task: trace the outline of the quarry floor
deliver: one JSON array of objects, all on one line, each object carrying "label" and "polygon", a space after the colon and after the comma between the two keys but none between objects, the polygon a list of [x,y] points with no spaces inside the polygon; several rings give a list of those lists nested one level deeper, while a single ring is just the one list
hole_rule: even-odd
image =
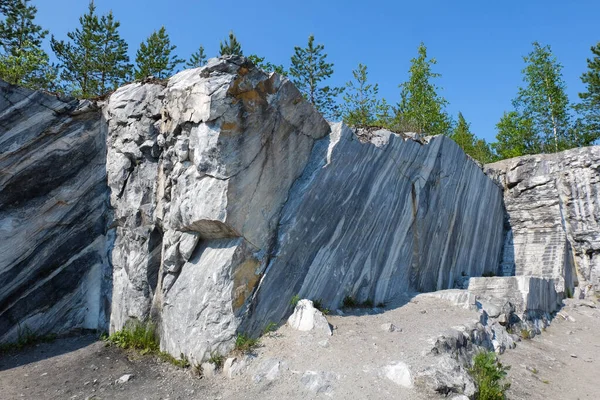
[{"label": "quarry floor", "polygon": [[[400,360],[409,365],[413,372],[430,365],[434,360],[427,353],[437,337],[450,327],[478,319],[477,312],[454,307],[444,300],[420,296],[404,304],[391,305],[384,311],[361,310],[342,316],[329,316],[328,320],[334,328],[333,336],[322,336],[294,331],[285,326],[265,337],[243,373],[232,378],[220,375],[210,378],[199,378],[191,369],[180,369],[151,356],[142,356],[107,345],[92,335],[69,337],[0,356],[0,399],[311,399],[435,399],[441,397],[418,388],[408,389],[397,385],[385,377],[384,367]],[[509,399],[598,399],[600,387],[598,372],[600,365],[600,310],[568,299],[565,306],[542,335],[519,342],[516,349],[508,351],[500,357],[503,364],[512,366],[508,376],[512,386],[508,394]],[[133,375],[129,381],[122,383],[116,381],[125,374]],[[396,325],[394,332],[382,329],[382,324]]]}]

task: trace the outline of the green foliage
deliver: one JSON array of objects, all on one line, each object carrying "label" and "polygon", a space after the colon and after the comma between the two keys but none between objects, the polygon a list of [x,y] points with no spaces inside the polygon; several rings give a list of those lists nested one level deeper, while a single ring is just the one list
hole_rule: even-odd
[{"label": "green foliage", "polygon": [[502,156],[506,153],[518,155],[541,152],[556,152],[575,146],[576,142],[572,136],[573,131],[570,126],[569,103],[566,93],[566,86],[562,77],[562,66],[558,63],[549,46],[543,46],[534,41],[532,51],[524,59],[526,65],[522,72],[525,86],[519,88],[517,97],[513,101],[515,113],[506,114],[498,125],[498,140],[500,144],[496,150]]},{"label": "green foliage", "polygon": [[269,322],[266,326],[263,331],[263,335],[270,334],[268,333],[273,332],[278,329],[276,328],[278,327],[276,323],[272,322]]},{"label": "green foliage", "polygon": [[582,116],[577,120],[575,129],[578,146],[586,146],[594,144],[600,137],[600,41],[595,46],[591,47],[593,57],[587,59],[587,64],[588,70],[581,75],[581,80],[585,86],[586,91],[578,94],[581,102],[574,106],[575,110]]},{"label": "green foliage", "polygon": [[347,82],[343,98],[344,102],[341,106],[341,112],[344,122],[348,125],[354,127],[361,127],[380,126],[386,123],[381,120],[387,120],[386,116],[389,112],[389,106],[383,101],[378,99],[378,95],[379,89],[377,84],[373,85],[368,83],[367,74],[367,67],[360,63],[357,68],[353,72],[354,81]]},{"label": "green foliage", "polygon": [[520,336],[524,339],[531,339],[532,337],[531,332],[527,329],[521,329],[521,334]]},{"label": "green foliage", "polygon": [[573,298],[573,291],[570,287],[566,287],[565,290],[565,296],[568,298]]},{"label": "green foliage", "polygon": [[358,302],[355,298],[349,295],[343,299],[342,303],[342,307],[345,308],[373,308],[374,304],[373,300],[369,299],[366,299],[366,300],[362,302]]},{"label": "green foliage", "polygon": [[150,322],[144,323],[137,320],[130,320],[125,325],[123,329],[114,333],[108,337],[108,341],[117,346],[124,349],[134,349],[140,351],[141,354],[145,354],[159,351],[159,339],[154,324]]},{"label": "green foliage", "polygon": [[512,111],[504,114],[500,121],[496,126],[498,132],[496,138],[497,142],[492,144],[492,146],[499,158],[503,159],[521,156],[528,154],[536,154],[542,151],[542,144],[540,138],[534,129],[534,124],[532,119],[524,117],[516,111]]},{"label": "green foliage", "polygon": [[24,86],[33,89],[56,90],[57,68],[50,64],[48,55],[41,47],[42,42],[48,32],[34,22],[37,8],[29,5],[30,0],[8,0],[1,3],[0,12],[4,18],[0,23],[0,78],[12,84]]},{"label": "green foliage", "polygon": [[160,359],[173,365],[177,367],[185,369],[186,368],[190,367],[190,365],[189,361],[186,356],[182,353],[180,353],[180,358],[176,358],[166,352],[160,351],[157,354]]},{"label": "green foliage", "polygon": [[112,13],[100,17],[95,13],[96,8],[92,0],[88,8],[88,12],[79,18],[80,27],[67,34],[69,41],[58,41],[52,36],[51,47],[59,61],[61,69],[61,78],[73,95],[84,98],[100,96],[116,88],[127,80],[131,72],[132,66],[129,62],[127,43],[120,36],[119,32],[120,22],[116,21]]},{"label": "green foliage", "polygon": [[328,315],[330,312],[330,310],[324,307],[322,299],[316,299],[318,300],[313,300],[313,305],[317,310],[321,311],[324,315]]},{"label": "green foliage", "polygon": [[17,329],[17,341],[10,343],[4,343],[0,344],[0,355],[10,351],[16,351],[41,343],[48,343],[53,342],[56,338],[56,334],[39,335],[32,331],[27,325],[23,328],[19,325]]},{"label": "green foliage", "polygon": [[236,338],[235,347],[235,351],[236,351],[242,354],[247,354],[252,352],[260,343],[259,339],[252,338],[248,335],[241,333]]},{"label": "green foliage", "polygon": [[339,113],[336,101],[337,96],[343,91],[343,88],[330,87],[322,84],[326,79],[330,78],[333,73],[333,69],[334,63],[327,63],[327,54],[324,53],[324,45],[320,44],[315,45],[314,35],[309,35],[307,47],[303,48],[296,46],[294,49],[294,54],[291,58],[290,76],[295,85],[302,93],[305,98],[320,112],[327,118],[336,118]]},{"label": "green foliage", "polygon": [[470,130],[470,126],[466,121],[463,115],[459,112],[458,117],[458,121],[450,136],[463,150],[467,154],[482,163],[488,163],[494,161],[494,155],[489,145],[482,139],[478,139]]},{"label": "green foliage", "polygon": [[265,57],[261,57],[255,54],[253,54],[248,56],[248,59],[257,67],[268,73],[274,72],[280,75],[284,76],[288,76],[288,72],[285,69],[283,65],[277,65],[270,62],[265,62]]},{"label": "green foliage", "polygon": [[220,56],[229,55],[244,55],[242,50],[241,45],[232,30],[231,32],[230,30],[228,38],[221,42],[220,43]]},{"label": "green foliage", "polygon": [[200,46],[198,50],[194,53],[191,56],[189,60],[185,65],[189,68],[197,68],[206,65],[207,59],[205,53],[204,47]]},{"label": "green foliage", "polygon": [[177,46],[171,44],[170,39],[164,26],[157,31],[154,31],[147,39],[146,41],[141,43],[136,55],[136,59],[137,67],[135,71],[135,79],[143,79],[149,76],[153,76],[159,79],[163,79],[167,78],[173,74],[178,65],[185,61],[180,59],[173,53]]},{"label": "green foliage", "polygon": [[492,271],[485,271],[482,273],[482,277],[495,277],[496,275],[496,273]]},{"label": "green foliage", "polygon": [[442,97],[437,94],[439,88],[430,81],[442,75],[432,72],[432,66],[438,62],[433,58],[428,59],[426,46],[422,42],[418,49],[418,57],[411,60],[411,66],[409,70],[409,80],[401,85],[401,100],[396,111],[394,124],[401,130],[408,128],[417,132],[435,135],[441,134],[446,135],[450,133],[452,125],[451,119],[444,110],[448,102]]},{"label": "green foliage", "polygon": [[224,363],[225,359],[225,357],[218,353],[215,352],[211,353],[211,356],[208,361],[209,363],[214,364],[216,369],[221,369]]},{"label": "green foliage", "polygon": [[474,358],[472,368],[468,371],[474,380],[477,387],[477,391],[475,397],[478,400],[500,400],[506,398],[505,391],[509,389],[510,383],[502,383],[510,367],[505,367],[498,361],[494,352],[483,351],[477,354]]},{"label": "green foliage", "polygon": [[290,303],[294,308],[300,300],[301,300],[299,295],[297,294],[291,297]]}]

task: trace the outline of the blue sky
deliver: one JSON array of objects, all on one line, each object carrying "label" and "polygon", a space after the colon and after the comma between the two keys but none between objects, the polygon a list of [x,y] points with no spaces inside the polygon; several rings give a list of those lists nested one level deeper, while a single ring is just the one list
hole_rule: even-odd
[{"label": "blue sky", "polygon": [[[422,41],[426,44],[429,54],[439,61],[435,71],[443,74],[437,83],[444,89],[440,92],[450,103],[448,110],[455,118],[459,110],[470,123],[474,133],[492,142],[495,136],[495,126],[504,111],[511,108],[511,101],[521,83],[522,56],[529,52],[533,41],[549,44],[561,64],[570,100],[576,101],[578,92],[584,90],[579,78],[586,68],[586,58],[591,55],[589,48],[600,40],[599,22],[600,0],[562,1],[552,0],[456,1],[322,0],[289,1],[251,0],[239,1],[129,0],[95,0],[99,12],[104,13],[111,9],[122,25],[121,32],[130,45],[132,59],[139,44],[155,29],[165,26],[181,57],[186,58],[202,44],[210,57],[217,54],[219,41],[225,38],[229,30],[234,30],[246,54],[256,53],[275,63],[287,65],[295,45],[306,45],[308,34],[314,34],[317,42],[324,44],[335,71],[329,84],[342,85],[351,78],[351,72],[360,61],[368,66],[370,80],[379,84],[381,95],[394,105],[399,99],[398,84],[406,80],[410,61],[416,54],[418,44]],[[78,17],[87,10],[88,0],[32,0],[38,8],[38,23],[60,39],[66,39],[66,33],[78,26]]]}]

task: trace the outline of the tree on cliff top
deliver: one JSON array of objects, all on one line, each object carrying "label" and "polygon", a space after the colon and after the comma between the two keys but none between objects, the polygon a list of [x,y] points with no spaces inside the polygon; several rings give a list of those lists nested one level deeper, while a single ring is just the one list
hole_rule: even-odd
[{"label": "tree on cliff top", "polygon": [[176,49],[176,45],[171,45],[169,37],[164,26],[157,31],[155,31],[147,38],[146,42],[142,42],[136,54],[136,59],[137,67],[135,74],[135,79],[142,79],[148,76],[153,76],[160,79],[166,78],[172,75],[178,65],[185,61],[180,59],[173,53]]},{"label": "tree on cliff top", "polygon": [[229,33],[228,39],[220,43],[220,56],[229,55],[243,55],[243,52],[241,46],[232,30]]},{"label": "tree on cliff top", "polygon": [[378,123],[383,115],[387,112],[387,104],[378,98],[379,89],[378,84],[372,84],[368,83],[368,76],[367,67],[360,63],[357,68],[352,71],[354,80],[347,82],[343,99],[344,101],[341,106],[342,118],[347,125],[355,127],[366,127],[376,125],[383,125]]},{"label": "tree on cliff top", "polygon": [[566,86],[562,77],[562,68],[551,51],[550,46],[542,46],[537,42],[533,42],[533,49],[524,59],[526,66],[523,70],[524,87],[519,88],[517,97],[513,102],[515,109],[526,119],[531,120],[533,128],[542,141],[542,152],[555,152],[575,146],[570,135],[570,129],[569,103],[566,93]]},{"label": "tree on cliff top", "polygon": [[582,74],[581,79],[586,87],[586,91],[578,94],[582,101],[573,108],[583,117],[578,120],[579,129],[578,130],[578,145],[585,146],[591,145],[600,138],[600,41],[590,49],[593,54],[592,58],[587,59],[588,71]]},{"label": "tree on cliff top", "polygon": [[102,95],[124,83],[131,71],[132,66],[127,55],[128,45],[120,36],[118,30],[120,23],[114,19],[112,12],[100,17],[95,13],[96,8],[92,0],[88,7],[88,12],[79,18],[80,28],[66,34],[71,41],[59,41],[52,37],[51,46],[59,61],[62,69],[61,78],[74,95],[85,98]]},{"label": "tree on cliff top", "polygon": [[257,67],[268,73],[274,72],[279,74],[283,76],[288,76],[288,71],[286,71],[283,65],[274,64],[268,61],[265,61],[265,57],[261,57],[255,54],[253,54],[248,56],[248,59]]},{"label": "tree on cliff top", "polygon": [[489,145],[485,140],[477,138],[470,130],[470,125],[466,120],[461,112],[459,112],[457,124],[450,135],[450,138],[456,142],[463,150],[467,154],[482,163],[488,163],[493,161],[495,157]]},{"label": "tree on cliff top", "polygon": [[191,55],[191,56],[186,65],[189,68],[196,68],[204,66],[206,64],[207,60],[205,53],[204,47],[201,45],[197,51]]},{"label": "tree on cliff top", "polygon": [[529,154],[536,154],[542,151],[542,143],[540,138],[534,128],[534,122],[529,118],[527,118],[515,111],[505,113],[496,126],[498,132],[496,138],[497,142],[491,145],[500,159],[511,158]]},{"label": "tree on cliff top", "polygon": [[294,50],[294,54],[291,58],[290,74],[294,83],[308,101],[315,106],[317,110],[329,118],[335,118],[338,114],[338,108],[336,102],[336,98],[344,89],[321,85],[321,83],[333,74],[333,68],[334,64],[326,61],[327,56],[324,52],[324,45],[320,44],[315,45],[314,40],[314,35],[309,35],[308,42],[306,49],[296,46]]},{"label": "tree on cliff top", "polygon": [[444,110],[448,102],[436,92],[440,89],[430,81],[442,75],[432,72],[432,66],[438,62],[433,58],[428,59],[426,46],[422,42],[418,49],[418,56],[412,59],[409,71],[409,80],[401,85],[401,100],[396,111],[396,120],[398,125],[406,125],[420,133],[425,133],[433,135],[441,134],[448,135],[452,126],[452,120]]},{"label": "tree on cliff top", "polygon": [[20,85],[34,89],[41,89],[54,90],[57,72],[57,68],[50,64],[48,55],[41,47],[42,41],[49,32],[33,22],[37,11],[37,7],[29,5],[30,0],[5,0],[0,3],[0,13],[4,18],[0,23],[0,78],[10,83]]}]

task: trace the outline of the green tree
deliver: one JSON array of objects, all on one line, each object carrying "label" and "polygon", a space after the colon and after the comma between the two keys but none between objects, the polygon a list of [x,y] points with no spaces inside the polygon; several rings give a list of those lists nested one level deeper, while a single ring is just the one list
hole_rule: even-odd
[{"label": "green tree", "polygon": [[156,78],[163,79],[172,75],[178,65],[185,61],[180,59],[173,53],[176,49],[176,45],[171,45],[169,37],[164,26],[157,31],[154,31],[148,38],[146,42],[142,42],[136,54],[136,58],[137,68],[135,72],[135,79],[142,79],[148,76],[155,76]]},{"label": "green tree", "polygon": [[0,78],[10,83],[28,87],[34,89],[44,89],[51,90],[55,88],[57,73],[56,67],[50,64],[48,55],[41,47],[42,42],[48,32],[34,22],[37,11],[37,7],[29,5],[30,0],[5,0],[0,3],[0,12],[4,18],[0,23]]},{"label": "green tree", "polygon": [[468,155],[482,163],[488,163],[493,161],[495,157],[493,152],[489,145],[485,140],[477,138],[470,130],[470,124],[467,122],[462,113],[459,112],[457,123],[449,137],[456,142],[463,150]]},{"label": "green tree", "polygon": [[396,111],[396,125],[408,125],[412,127],[419,133],[425,133],[433,135],[442,134],[446,135],[450,133],[452,125],[451,119],[445,111],[448,102],[436,92],[440,89],[430,81],[442,75],[432,72],[432,66],[438,62],[433,58],[428,59],[426,46],[422,42],[418,49],[418,57],[411,60],[411,66],[409,70],[409,80],[401,85],[401,100]]},{"label": "green tree", "polygon": [[61,69],[61,78],[71,92],[76,96],[86,98],[97,96],[99,93],[100,84],[94,74],[97,70],[97,60],[101,58],[100,39],[100,22],[98,17],[95,12],[96,7],[91,0],[88,7],[88,12],[79,18],[81,27],[72,32],[66,33],[70,41],[58,41],[52,35],[51,42],[51,47],[59,61]]},{"label": "green tree", "polygon": [[103,15],[99,20],[98,41],[100,52],[94,72],[95,78],[99,83],[99,90],[98,95],[104,94],[110,90],[114,90],[124,83],[130,76],[133,66],[129,61],[128,50],[128,45],[124,39],[122,39],[118,31],[121,22],[115,20],[111,10],[107,15]]},{"label": "green tree", "polygon": [[367,67],[360,63],[357,68],[352,71],[354,80],[347,82],[341,107],[341,112],[344,122],[350,126],[357,127],[365,127],[379,125],[378,121],[385,118],[384,116],[387,112],[387,104],[378,99],[379,86],[368,83],[368,76]]},{"label": "green tree", "polygon": [[207,60],[204,47],[203,48],[202,44],[196,52],[192,54],[189,60],[185,65],[189,68],[197,68],[206,65]]},{"label": "green tree", "polygon": [[264,71],[268,73],[274,72],[279,74],[283,76],[288,76],[288,72],[285,69],[283,65],[279,65],[271,63],[272,62],[265,61],[265,57],[261,57],[255,54],[253,54],[248,56],[248,59],[256,66]]},{"label": "green tree", "polygon": [[220,43],[220,56],[229,55],[243,55],[243,52],[241,46],[232,30],[231,32],[230,30],[228,38],[221,42]]},{"label": "green tree", "polygon": [[521,115],[516,111],[512,111],[504,114],[500,121],[496,126],[498,132],[496,138],[497,142],[492,144],[492,146],[499,158],[504,159],[530,154],[536,154],[542,151],[542,142],[534,127],[534,121]]},{"label": "green tree", "polygon": [[586,88],[585,92],[579,93],[580,102],[573,108],[582,116],[578,119],[576,127],[577,137],[577,144],[580,146],[587,146],[592,144],[600,138],[600,41],[595,46],[591,47],[593,57],[587,59],[588,71],[582,74],[581,79]]},{"label": "green tree", "polygon": [[523,70],[524,87],[519,88],[518,95],[513,104],[515,108],[524,118],[532,121],[534,132],[540,137],[542,144],[542,151],[549,152],[562,150],[574,146],[570,133],[569,102],[565,91],[566,87],[562,77],[562,66],[558,63],[549,46],[542,46],[537,42],[533,42],[533,51],[523,58],[527,66]]},{"label": "green tree", "polygon": [[294,54],[291,58],[290,74],[294,83],[308,101],[315,106],[317,110],[329,118],[335,118],[338,114],[338,107],[336,103],[336,98],[344,89],[322,85],[323,81],[331,77],[334,64],[326,61],[327,56],[324,52],[324,45],[320,44],[315,45],[314,40],[314,35],[309,35],[308,42],[306,49],[296,46],[294,50]]}]

